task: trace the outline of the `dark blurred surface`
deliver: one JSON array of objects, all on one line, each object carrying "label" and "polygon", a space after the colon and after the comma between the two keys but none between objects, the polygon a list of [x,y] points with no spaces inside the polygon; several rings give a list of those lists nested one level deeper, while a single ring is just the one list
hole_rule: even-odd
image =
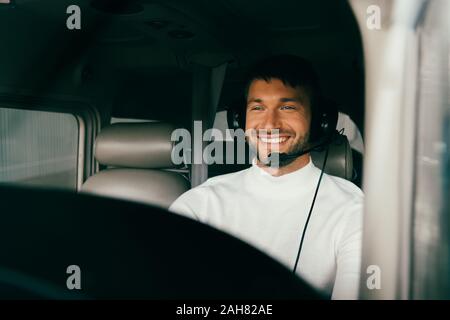
[{"label": "dark blurred surface", "polygon": [[[281,265],[248,245],[217,230],[157,208],[131,203],[59,191],[48,191],[0,186],[1,213],[0,218],[0,241],[2,248],[0,259],[0,298],[49,298],[53,299],[114,298],[181,299],[191,298],[212,299],[238,299],[242,298],[265,299],[316,299],[321,297],[306,284]],[[66,270],[69,265],[78,265],[81,270],[81,290],[67,290],[66,285],[67,275]]]}]

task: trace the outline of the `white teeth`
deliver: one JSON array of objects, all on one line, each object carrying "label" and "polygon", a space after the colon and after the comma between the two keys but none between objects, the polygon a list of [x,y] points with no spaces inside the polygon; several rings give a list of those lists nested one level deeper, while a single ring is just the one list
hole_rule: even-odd
[{"label": "white teeth", "polygon": [[287,137],[277,138],[267,138],[259,137],[260,140],[265,143],[280,143],[284,142],[288,139]]}]

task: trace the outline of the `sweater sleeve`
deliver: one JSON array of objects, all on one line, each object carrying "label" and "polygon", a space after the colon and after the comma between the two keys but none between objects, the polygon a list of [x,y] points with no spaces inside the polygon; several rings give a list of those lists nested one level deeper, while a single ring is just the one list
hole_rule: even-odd
[{"label": "sweater sleeve", "polygon": [[336,276],[332,295],[332,299],[336,299],[340,300],[344,299],[349,300],[358,299],[359,293],[359,289],[362,247],[362,223],[363,209],[362,202],[350,205],[352,206],[346,209],[343,229],[340,239],[337,245],[337,265]]},{"label": "sweater sleeve", "polygon": [[172,203],[168,210],[172,212],[201,222],[205,222],[205,218],[204,213],[206,212],[207,198],[207,188],[199,186],[188,191],[183,194]]}]

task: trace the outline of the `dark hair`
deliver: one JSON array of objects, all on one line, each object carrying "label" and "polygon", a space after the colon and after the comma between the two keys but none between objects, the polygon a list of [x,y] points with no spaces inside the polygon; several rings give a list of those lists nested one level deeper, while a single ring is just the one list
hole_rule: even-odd
[{"label": "dark hair", "polygon": [[296,87],[300,87],[304,88],[308,95],[311,102],[311,111],[313,114],[313,105],[315,106],[321,98],[321,90],[319,84],[318,77],[312,65],[306,60],[297,56],[291,55],[277,55],[266,59],[256,64],[250,71],[247,76],[245,88],[245,100],[248,96],[248,91],[252,82],[255,80],[264,80],[268,82],[272,79],[280,79],[284,84],[294,88]]}]

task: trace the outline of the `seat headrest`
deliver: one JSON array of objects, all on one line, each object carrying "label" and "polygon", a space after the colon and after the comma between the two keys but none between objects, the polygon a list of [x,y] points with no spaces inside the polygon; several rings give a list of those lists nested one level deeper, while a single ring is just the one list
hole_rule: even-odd
[{"label": "seat headrest", "polygon": [[171,124],[156,122],[147,122],[145,123],[116,123],[102,129],[97,138],[95,144],[95,157],[101,164],[111,166],[117,167],[154,169],[159,168],[170,168],[174,166],[171,159],[171,154],[174,144],[171,140],[171,134],[175,128]]},{"label": "seat headrest", "polygon": [[[353,164],[352,151],[348,140],[345,135],[339,134],[334,141],[330,144],[329,148],[329,152],[325,169],[325,172],[328,174],[340,177],[351,181],[353,177]],[[325,157],[325,151],[312,151],[311,154],[311,158],[315,166],[321,169],[323,165],[324,155]]]},{"label": "seat headrest", "polygon": [[82,186],[82,192],[103,196],[155,205],[167,209],[178,197],[189,189],[190,183],[185,177],[180,174],[173,172],[161,170],[146,170],[131,168],[114,168],[101,171],[89,178]]}]

